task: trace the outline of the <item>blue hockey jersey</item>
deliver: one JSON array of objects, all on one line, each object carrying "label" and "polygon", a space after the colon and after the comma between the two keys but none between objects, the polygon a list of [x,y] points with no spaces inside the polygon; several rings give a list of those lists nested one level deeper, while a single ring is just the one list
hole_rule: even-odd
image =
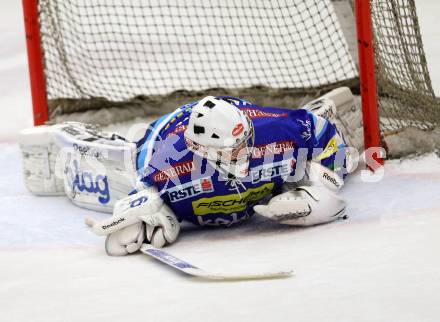
[{"label": "blue hockey jersey", "polygon": [[299,163],[312,159],[337,172],[343,177],[345,173],[345,145],[335,126],[328,121],[304,109],[293,110],[273,107],[262,107],[240,99],[231,97],[220,97],[245,112],[253,123],[255,136],[247,178],[229,178],[212,167],[210,163],[188,149],[185,142],[184,135],[192,108],[197,102],[190,103],[179,108],[174,112],[164,116],[153,123],[143,138],[138,142],[137,169],[140,176],[145,185],[157,187],[165,203],[172,209],[179,220],[185,220],[198,225],[222,225],[229,226],[249,218],[253,215],[253,206],[258,203],[267,201],[270,197],[279,193],[282,185],[287,181],[296,181],[300,178],[295,171]]}]

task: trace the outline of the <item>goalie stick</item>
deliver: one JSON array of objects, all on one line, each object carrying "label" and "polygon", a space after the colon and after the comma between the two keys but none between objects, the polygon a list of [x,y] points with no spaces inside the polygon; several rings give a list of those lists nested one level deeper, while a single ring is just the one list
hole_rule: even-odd
[{"label": "goalie stick", "polygon": [[149,244],[143,244],[141,248],[141,252],[154,258],[168,265],[189,275],[200,278],[212,280],[234,281],[243,280],[248,280],[269,279],[290,277],[293,272],[289,271],[266,272],[256,273],[232,274],[211,272],[201,269],[185,261],[175,257],[164,250],[156,248]]},{"label": "goalie stick", "polygon": [[[204,270],[176,257],[161,249],[159,249],[149,244],[144,243],[141,247],[140,251],[145,254],[158,260],[166,264],[191,276],[210,280],[229,281],[250,280],[267,279],[284,278],[289,277],[293,274],[293,270],[287,271],[265,272],[255,273],[233,274],[210,272]],[[86,225],[92,228],[96,221],[92,218],[88,216],[85,220]]]}]

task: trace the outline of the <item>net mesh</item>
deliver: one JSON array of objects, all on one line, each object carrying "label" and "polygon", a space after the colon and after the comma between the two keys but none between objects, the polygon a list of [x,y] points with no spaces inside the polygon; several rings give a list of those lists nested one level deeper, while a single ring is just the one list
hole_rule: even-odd
[{"label": "net mesh", "polygon": [[[60,115],[70,115],[83,121],[110,123],[148,114],[162,114],[174,109],[179,105],[206,95],[235,95],[263,105],[275,105],[293,108],[338,86],[349,86],[355,94],[359,92],[357,67],[333,3],[343,1],[317,0],[287,1],[219,0],[94,0],[39,0],[40,19],[50,117],[54,121],[60,120]],[[381,131],[385,136],[413,126],[423,131],[435,128],[439,119],[439,104],[432,90],[424,54],[413,0],[371,0],[379,93]],[[89,115],[80,117],[77,111],[99,110],[92,121]],[[355,123],[348,117],[346,123],[354,127],[353,133],[361,126],[359,116]],[[350,0],[344,2],[353,5]]]},{"label": "net mesh", "polygon": [[440,107],[433,91],[423,48],[421,35],[416,13],[416,9],[413,1],[405,0],[393,1],[372,1],[372,15],[375,46],[376,76],[378,84],[381,128],[386,131],[398,130],[410,126],[422,129],[432,129],[440,119]]}]

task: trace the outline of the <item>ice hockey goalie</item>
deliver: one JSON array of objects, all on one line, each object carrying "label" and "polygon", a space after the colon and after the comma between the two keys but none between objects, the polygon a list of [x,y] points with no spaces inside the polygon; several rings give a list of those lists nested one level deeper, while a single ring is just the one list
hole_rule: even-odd
[{"label": "ice hockey goalie", "polygon": [[335,194],[343,186],[343,179],[348,173],[347,147],[341,134],[332,121],[337,112],[337,101],[331,98],[340,95],[353,101],[349,88],[340,88],[296,110],[273,107],[262,107],[241,99],[232,97],[207,97],[180,107],[152,123],[141,139],[130,141],[118,135],[103,132],[96,126],[72,122],[49,126],[42,126],[25,130],[20,137],[26,185],[31,192],[40,195],[54,195],[65,194],[76,205],[90,209],[112,212],[113,216],[101,222],[88,221],[95,233],[106,236],[106,252],[111,255],[123,255],[137,251],[145,241],[159,247],[175,242],[179,234],[181,221],[187,221],[197,225],[229,226],[249,219],[255,212],[281,224],[305,226],[327,223],[344,217],[345,202]]}]

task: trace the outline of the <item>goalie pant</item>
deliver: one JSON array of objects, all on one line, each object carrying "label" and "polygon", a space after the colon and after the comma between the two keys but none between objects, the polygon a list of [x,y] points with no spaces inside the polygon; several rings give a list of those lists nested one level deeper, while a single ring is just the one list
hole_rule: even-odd
[{"label": "goalie pant", "polygon": [[254,125],[255,139],[247,176],[239,179],[226,177],[211,166],[206,160],[192,153],[185,144],[184,134],[192,108],[197,102],[190,103],[179,108],[174,112],[164,116],[152,124],[142,139],[138,142],[137,171],[145,186],[154,186],[160,191],[162,199],[172,210],[180,221],[184,220],[199,225],[228,226],[247,219],[253,215],[253,205],[267,202],[271,197],[280,193],[284,183],[301,180],[306,160],[314,160],[334,171],[342,177],[346,175],[346,146],[333,123],[304,109],[292,110],[273,107],[262,107],[240,99],[231,97],[220,97],[236,106],[249,116]]}]

